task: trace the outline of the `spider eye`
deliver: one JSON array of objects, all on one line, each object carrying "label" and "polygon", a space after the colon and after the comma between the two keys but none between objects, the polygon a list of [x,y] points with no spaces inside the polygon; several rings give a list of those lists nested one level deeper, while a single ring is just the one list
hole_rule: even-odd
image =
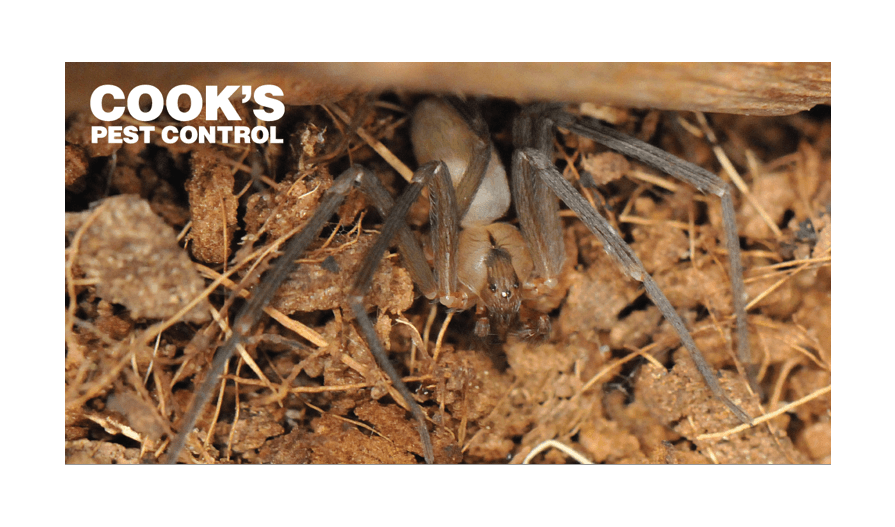
[{"label": "spider eye", "polygon": [[489,285],[489,289],[491,292],[495,292],[497,289],[497,288],[496,284],[492,284],[494,283],[490,284]]},{"label": "spider eye", "polygon": [[513,285],[514,290],[519,288],[519,284],[520,283],[516,282]]}]

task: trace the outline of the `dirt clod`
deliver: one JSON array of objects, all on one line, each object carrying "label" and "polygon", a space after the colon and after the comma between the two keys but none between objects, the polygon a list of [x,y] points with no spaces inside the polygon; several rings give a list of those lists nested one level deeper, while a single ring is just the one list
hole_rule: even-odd
[{"label": "dirt clod", "polygon": [[233,193],[234,179],[228,168],[223,165],[210,153],[203,151],[194,152],[190,162],[192,176],[186,183],[186,189],[189,194],[192,226],[188,237],[192,244],[192,253],[198,259],[207,263],[223,263],[230,255],[230,244],[236,227],[238,202]]},{"label": "dirt clod", "polygon": [[[89,222],[84,231],[79,248],[77,263],[88,279],[95,281],[98,297],[126,306],[132,318],[164,318],[174,315],[201,292],[204,285],[189,259],[177,245],[175,232],[152,212],[147,202],[135,196],[126,195],[109,198],[94,211],[80,213],[80,218],[72,219],[74,224],[78,221]],[[201,302],[184,316],[184,320],[199,323],[209,319],[207,302]]]}]

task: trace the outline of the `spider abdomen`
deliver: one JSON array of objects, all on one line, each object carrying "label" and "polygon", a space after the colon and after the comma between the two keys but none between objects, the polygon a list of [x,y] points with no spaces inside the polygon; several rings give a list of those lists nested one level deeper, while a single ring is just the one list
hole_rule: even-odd
[{"label": "spider abdomen", "polygon": [[[420,165],[436,160],[442,161],[447,165],[454,187],[458,185],[467,170],[477,142],[481,141],[463,117],[448,103],[441,99],[428,99],[421,102],[414,111],[411,135],[415,157]],[[461,227],[465,228],[477,225],[488,225],[504,215],[509,208],[511,198],[507,175],[495,149],[492,148],[487,170],[480,186],[467,212],[461,220]]]}]

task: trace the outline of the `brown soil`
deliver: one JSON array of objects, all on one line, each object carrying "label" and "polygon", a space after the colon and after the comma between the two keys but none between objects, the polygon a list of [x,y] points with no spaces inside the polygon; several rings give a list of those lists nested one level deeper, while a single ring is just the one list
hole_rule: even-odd
[{"label": "brown soil", "polygon": [[[484,342],[473,337],[473,313],[454,315],[439,346],[435,341],[447,314],[416,295],[394,249],[379,269],[366,302],[393,361],[429,417],[437,463],[519,463],[545,440],[557,439],[591,461],[604,463],[829,463],[831,458],[831,242],[830,109],[786,117],[707,116],[719,146],[714,150],[696,115],[607,109],[585,105],[581,109],[727,178],[716,153],[726,154],[764,214],[735,189],[750,309],[748,319],[759,394],[752,393],[734,354],[731,296],[719,201],[569,134],[558,132],[556,163],[624,235],[686,322],[705,357],[720,372],[722,387],[754,417],[809,396],[807,400],[748,430],[710,437],[740,424],[710,393],[672,330],[634,282],[617,270],[598,242],[571,212],[563,210],[566,241],[577,253],[565,299],[551,315],[552,333],[546,341]],[[66,134],[66,462],[154,462],[160,458],[243,300],[232,293],[253,288],[270,263],[268,248],[306,222],[333,178],[352,163],[363,163],[397,194],[406,184],[391,166],[359,136],[343,137],[344,125],[328,107],[291,107],[278,127],[288,138],[285,145],[167,145],[157,138],[149,145],[89,145],[90,116],[70,117]],[[204,463],[418,463],[423,457],[417,430],[357,332],[344,297],[362,257],[375,238],[382,221],[359,192],[353,191],[318,241],[312,246],[227,371],[227,382],[201,417],[180,461]],[[419,96],[382,96],[361,128],[412,169],[407,117]],[[504,161],[509,157],[512,102],[485,101],[483,110]],[[425,236],[428,205],[422,200],[408,215],[414,230]],[[565,464],[573,458],[557,449],[547,449],[532,461]],[[362,101],[350,98],[335,105],[353,116]]]}]

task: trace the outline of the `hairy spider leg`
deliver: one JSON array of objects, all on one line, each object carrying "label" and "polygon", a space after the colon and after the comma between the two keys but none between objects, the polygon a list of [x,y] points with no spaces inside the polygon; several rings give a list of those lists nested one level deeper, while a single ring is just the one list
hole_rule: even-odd
[{"label": "hairy spider leg", "polygon": [[639,160],[705,193],[711,193],[721,198],[723,223],[730,264],[729,272],[733,293],[734,310],[737,327],[738,355],[740,362],[748,367],[752,362],[748,334],[746,315],[746,297],[743,276],[742,260],[735,213],[730,186],[716,175],[694,164],[681,159],[661,149],[601,124],[595,119],[588,117],[577,119],[563,112],[554,112],[549,116],[561,126],[619,152]]},{"label": "hairy spider leg", "polygon": [[[403,399],[416,420],[426,462],[430,464],[434,462],[434,455],[425,415],[390,361],[375,330],[374,326],[363,305],[363,297],[371,285],[373,276],[381,261],[384,253],[398,232],[406,228],[405,218],[408,210],[418,197],[423,187],[428,184],[431,189],[439,179],[449,178],[446,165],[441,162],[430,162],[419,168],[414,174],[412,182],[388,212],[387,217],[377,240],[365,256],[348,298],[348,302],[358,322],[362,334],[375,358]],[[369,171],[363,169],[364,177],[375,178]]]},{"label": "hairy spider leg", "polygon": [[[717,378],[693,340],[680,316],[643,266],[639,259],[616,231],[562,176],[541,148],[523,147],[515,151],[513,157],[513,173],[526,176],[533,172],[568,206],[602,243],[606,252],[614,259],[627,276],[642,283],[648,296],[674,328],[712,393],[727,406],[736,417],[744,423],[752,424],[752,418],[723,392]],[[605,127],[594,128],[592,122],[586,120],[586,125],[582,125],[573,117],[559,111],[551,111],[541,119],[548,119],[574,132],[594,140],[664,171],[671,170],[673,175],[700,188],[712,189],[722,198],[722,202],[729,200],[729,190],[725,196],[726,185],[715,176],[702,169],[696,172],[699,178],[679,175],[692,170],[688,165],[698,168],[652,146]],[[735,251],[731,251],[732,268],[731,274],[738,272],[740,287],[742,291],[742,270],[739,258],[738,240],[734,239]],[[733,211],[730,202],[731,213],[725,212],[725,226]],[[531,214],[523,208],[521,213],[517,205],[519,216]],[[537,244],[532,244],[532,252],[539,251]],[[734,285],[734,296],[742,296]],[[613,140],[603,143],[605,136]],[[709,174],[713,178],[705,178],[703,173]],[[740,343],[741,351],[743,339],[741,335]],[[536,233],[527,236],[538,237]],[[520,224],[525,225],[520,217]]]},{"label": "hairy spider leg", "polygon": [[[360,180],[362,188],[385,219],[379,238],[366,255],[348,298],[349,304],[357,319],[363,336],[380,366],[386,373],[417,421],[426,462],[434,463],[434,455],[425,415],[390,362],[362,302],[364,295],[371,285],[373,275],[393,238],[398,236],[398,248],[413,280],[428,299],[438,299],[450,309],[465,309],[468,299],[458,289],[456,260],[460,217],[460,208],[448,168],[442,161],[432,161],[421,166],[415,173],[411,184],[394,204],[377,177],[366,169],[358,167],[362,174]],[[435,276],[429,268],[419,244],[407,227],[405,217],[411,205],[416,201],[424,186],[428,186],[430,203],[430,221],[434,236]],[[490,146],[475,148],[469,167],[460,182],[481,183],[490,157]],[[476,185],[471,184],[472,195],[468,196],[467,208],[475,193]]]},{"label": "hairy spider leg", "polygon": [[[511,186],[514,204],[522,234],[526,241],[533,261],[537,278],[529,280],[529,296],[534,297],[548,295],[551,289],[557,286],[557,279],[562,272],[565,256],[564,243],[557,196],[540,177],[533,175],[531,164],[514,162],[511,166]],[[553,126],[548,120],[538,118],[539,105],[533,107],[519,115],[513,122],[513,140],[515,151],[530,147],[546,156],[552,156]]]}]

